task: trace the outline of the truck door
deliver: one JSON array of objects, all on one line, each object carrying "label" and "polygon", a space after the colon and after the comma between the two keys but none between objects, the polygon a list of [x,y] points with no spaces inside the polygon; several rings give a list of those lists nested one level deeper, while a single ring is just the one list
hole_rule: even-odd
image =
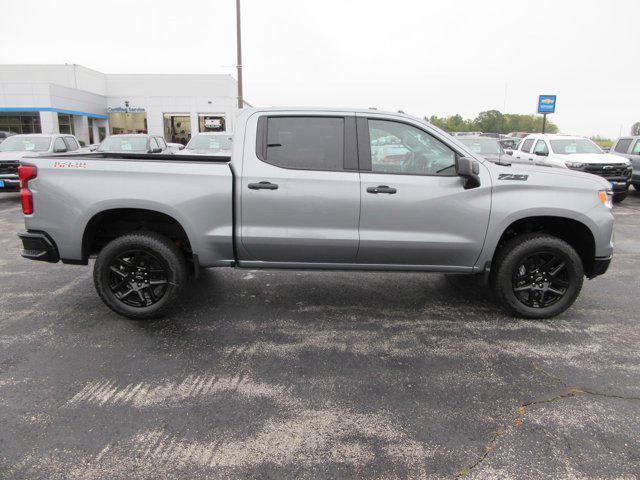
[{"label": "truck door", "polygon": [[481,252],[489,219],[491,200],[491,181],[487,169],[481,166],[481,185],[475,188],[465,189],[465,180],[457,175],[456,168],[457,148],[427,132],[426,127],[403,120],[363,114],[357,120],[358,150],[361,174],[361,211],[359,227],[360,239],[357,262],[365,264],[383,264],[448,267],[452,270],[470,271]]},{"label": "truck door", "polygon": [[546,166],[551,166],[550,162],[548,161],[549,149],[545,141],[541,139],[538,139],[535,144],[533,150],[531,154],[532,161],[535,165]]},{"label": "truck door", "polygon": [[247,126],[248,132],[257,132],[256,142],[247,139],[244,147],[241,186],[241,260],[248,261],[298,263],[354,263],[358,246],[358,222],[360,210],[360,180],[357,168],[357,156],[355,132],[355,115],[346,115],[342,112],[323,114],[264,114],[250,118]]},{"label": "truck door", "polygon": [[533,144],[534,140],[533,138],[528,138],[523,140],[518,151],[514,151],[513,158],[513,163],[532,163],[531,148]]}]

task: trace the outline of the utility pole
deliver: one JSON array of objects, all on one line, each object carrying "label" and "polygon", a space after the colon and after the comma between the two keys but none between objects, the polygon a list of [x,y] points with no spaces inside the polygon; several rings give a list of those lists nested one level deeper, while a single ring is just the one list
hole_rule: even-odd
[{"label": "utility pole", "polygon": [[241,42],[241,19],[240,4],[240,0],[236,0],[236,18],[237,40],[237,70],[238,94],[237,98],[238,102],[238,108],[242,109],[244,105],[243,96],[242,71],[242,65]]},{"label": "utility pole", "polygon": [[546,113],[543,113],[543,119],[542,128],[542,132],[540,133],[544,134],[545,133],[546,121]]}]

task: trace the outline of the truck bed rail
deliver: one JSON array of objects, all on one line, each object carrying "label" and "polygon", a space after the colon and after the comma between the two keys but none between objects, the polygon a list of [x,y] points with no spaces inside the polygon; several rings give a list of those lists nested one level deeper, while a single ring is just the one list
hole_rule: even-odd
[{"label": "truck bed rail", "polygon": [[172,162],[190,162],[213,163],[229,163],[232,159],[227,156],[203,155],[183,155],[161,154],[135,153],[85,152],[79,152],[77,153],[66,153],[62,154],[46,155],[46,157],[55,158],[63,158],[76,159],[81,157],[84,160],[101,160],[105,159],[112,160],[153,161]]}]

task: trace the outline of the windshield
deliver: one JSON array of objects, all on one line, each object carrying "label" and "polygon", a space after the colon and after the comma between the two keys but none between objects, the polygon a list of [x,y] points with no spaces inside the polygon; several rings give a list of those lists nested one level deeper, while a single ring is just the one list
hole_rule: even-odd
[{"label": "windshield", "polygon": [[590,140],[585,138],[578,139],[572,139],[550,140],[552,151],[557,154],[572,154],[595,153],[603,153],[601,149],[596,144]]},{"label": "windshield", "polygon": [[195,135],[187,145],[185,149],[196,150],[210,150],[214,151],[227,150],[232,150],[232,137],[217,135]]},{"label": "windshield", "polygon": [[97,151],[116,152],[147,152],[147,137],[122,136],[111,136],[104,140]]},{"label": "windshield", "polygon": [[502,152],[501,148],[497,141],[489,138],[463,138],[465,137],[457,139],[462,143],[470,148],[474,152],[481,155],[500,155]]},{"label": "windshield", "polygon": [[3,141],[0,145],[0,151],[29,151],[38,152],[47,151],[50,145],[51,139],[50,137],[26,137],[12,136]]}]

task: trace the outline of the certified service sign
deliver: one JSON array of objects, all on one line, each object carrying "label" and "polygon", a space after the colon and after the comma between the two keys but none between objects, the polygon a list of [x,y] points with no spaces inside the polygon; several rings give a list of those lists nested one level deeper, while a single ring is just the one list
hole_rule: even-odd
[{"label": "certified service sign", "polygon": [[540,95],[539,98],[537,112],[543,114],[554,113],[556,104],[556,95]]}]

